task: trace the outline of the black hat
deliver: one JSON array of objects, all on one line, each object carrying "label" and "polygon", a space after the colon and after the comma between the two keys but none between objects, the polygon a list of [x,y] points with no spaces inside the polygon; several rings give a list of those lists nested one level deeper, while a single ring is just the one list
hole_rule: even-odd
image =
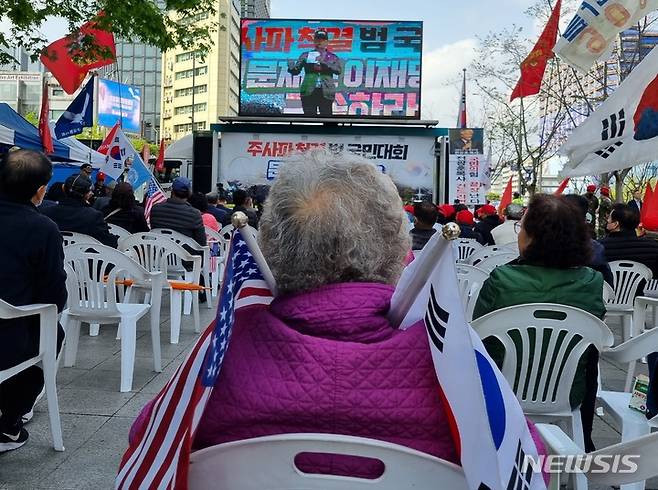
[{"label": "black hat", "polygon": [[314,35],[314,39],[322,39],[326,40],[328,39],[328,35],[326,31],[322,30],[317,30]]},{"label": "black hat", "polygon": [[73,197],[83,198],[86,194],[92,190],[92,183],[90,179],[83,175],[79,174],[75,174],[68,177],[65,182],[65,190],[67,194]]}]

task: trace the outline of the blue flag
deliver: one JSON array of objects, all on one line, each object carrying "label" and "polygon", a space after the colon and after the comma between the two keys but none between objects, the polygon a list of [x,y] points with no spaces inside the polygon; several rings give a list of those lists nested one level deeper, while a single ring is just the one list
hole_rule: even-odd
[{"label": "blue flag", "polygon": [[59,139],[79,134],[81,133],[84,127],[89,127],[93,126],[93,105],[94,79],[92,77],[71,103],[65,112],[60,116],[55,125],[55,137]]}]

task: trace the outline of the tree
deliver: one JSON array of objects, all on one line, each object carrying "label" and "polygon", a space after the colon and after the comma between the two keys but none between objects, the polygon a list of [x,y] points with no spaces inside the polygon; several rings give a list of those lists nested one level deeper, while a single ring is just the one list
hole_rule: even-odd
[{"label": "tree", "polygon": [[24,117],[29,123],[37,127],[38,127],[39,121],[39,117],[37,113],[33,111],[26,113]]},{"label": "tree", "polygon": [[[34,0],[0,0],[0,16],[8,22],[10,28],[0,33],[0,64],[10,64],[15,60],[2,49],[17,45],[22,46],[36,59],[48,42],[39,29],[46,19],[55,17],[62,18],[67,22],[72,38],[71,51],[81,58],[107,57],[108,53],[94,45],[94,39],[89,36],[78,36],[80,25],[91,20],[97,21],[100,29],[113,32],[115,37],[129,41],[139,41],[159,48],[163,51],[177,47],[189,48],[193,46],[205,53],[209,47],[209,32],[216,26],[212,20],[216,11],[216,3],[211,0],[124,0],[117,1],[101,0],[80,1],[76,0],[50,0],[46,2]],[[206,22],[196,22],[207,13],[210,20]]]}]

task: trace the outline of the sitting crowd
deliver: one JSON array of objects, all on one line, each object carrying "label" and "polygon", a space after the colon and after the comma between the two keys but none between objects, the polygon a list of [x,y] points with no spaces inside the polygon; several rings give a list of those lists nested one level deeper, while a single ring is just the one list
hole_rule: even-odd
[{"label": "sitting crowd", "polygon": [[[228,350],[194,439],[195,450],[226,442],[274,434],[314,432],[360,436],[399,444],[459,464],[459,442],[454,440],[431,355],[423,321],[403,330],[393,327],[387,317],[394,291],[411,249],[421,250],[443,222],[457,221],[463,234],[485,245],[518,244],[519,258],[494,270],[480,290],[474,312],[476,318],[505,307],[526,303],[543,302],[574,306],[602,319],[606,312],[602,297],[607,262],[622,257],[645,262],[655,271],[658,258],[658,244],[648,238],[632,237],[637,215],[626,205],[615,205],[608,220],[609,237],[593,242],[579,202],[571,198],[536,194],[526,208],[516,201],[505,208],[505,222],[489,203],[472,212],[465,206],[438,206],[424,201],[413,206],[414,229],[408,231],[409,220],[393,181],[368,162],[354,156],[315,151],[286,162],[272,186],[260,219],[243,191],[233,193],[234,209],[244,211],[253,226],[259,225],[258,243],[276,281],[278,293],[268,308],[237,310]],[[0,295],[11,304],[54,303],[61,309],[66,300],[60,230],[88,234],[113,247],[117,239],[109,232],[108,221],[135,232],[150,229],[128,183],[117,183],[107,204],[99,211],[88,205],[92,190],[91,180],[82,174],[68,178],[56,203],[39,210],[52,170],[49,160],[37,152],[10,152],[0,167],[0,224],[11,231],[12,243],[0,242],[0,250],[13,266],[2,270],[0,279],[17,284],[17,293]],[[175,179],[170,199],[151,208],[150,227],[174,229],[205,244],[204,227],[218,228],[231,212],[214,204],[217,197],[193,194],[189,179]],[[0,384],[0,451],[18,448],[27,440],[23,417],[31,410],[44,382],[36,370],[26,382]],[[583,354],[571,390],[571,405],[582,412],[586,450],[595,449],[591,436],[598,372],[598,352],[591,347]],[[381,474],[380,462],[343,456],[307,453],[296,461],[302,471],[365,477]],[[25,328],[19,341],[8,332],[22,329],[19,323],[8,323],[12,330],[0,328],[0,350],[12,346],[11,356],[0,356],[0,369],[30,353],[37,342]],[[144,432],[154,404],[147,403],[130,430],[131,441]],[[493,338],[483,340],[492,357],[500,363],[505,354]],[[543,447],[531,422],[527,422],[539,448]]]}]

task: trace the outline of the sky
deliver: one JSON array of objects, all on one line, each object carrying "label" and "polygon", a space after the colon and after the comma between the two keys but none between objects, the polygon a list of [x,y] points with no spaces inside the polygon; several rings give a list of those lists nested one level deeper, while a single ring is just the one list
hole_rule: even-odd
[{"label": "sky", "polygon": [[[440,125],[451,126],[456,123],[461,85],[461,72],[474,58],[478,37],[516,24],[528,32],[534,31],[534,22],[523,13],[532,4],[534,0],[469,0],[456,1],[440,0],[331,0],[325,1],[271,0],[272,18],[393,20],[420,20],[424,21],[422,105],[422,118],[438,120]],[[482,106],[473,83],[467,86],[467,105],[471,126],[480,125],[478,107]]]}]

